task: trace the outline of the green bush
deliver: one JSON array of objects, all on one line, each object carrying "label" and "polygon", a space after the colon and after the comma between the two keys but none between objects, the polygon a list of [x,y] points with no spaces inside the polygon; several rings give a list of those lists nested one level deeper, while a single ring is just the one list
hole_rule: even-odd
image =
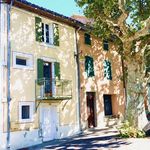
[{"label": "green bush", "polygon": [[136,128],[130,125],[131,124],[127,121],[125,122],[124,122],[120,128],[118,128],[120,135],[120,137],[125,138],[141,138],[145,137],[145,132],[141,130],[139,130]]}]

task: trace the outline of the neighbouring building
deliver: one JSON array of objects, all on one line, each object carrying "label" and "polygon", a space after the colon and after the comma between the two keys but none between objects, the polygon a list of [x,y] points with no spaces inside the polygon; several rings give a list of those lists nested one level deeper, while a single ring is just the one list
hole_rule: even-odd
[{"label": "neighbouring building", "polygon": [[[125,110],[125,90],[122,78],[123,77],[122,62],[121,57],[117,51],[117,45],[110,40],[102,40],[99,38],[97,38],[91,34],[87,30],[79,29],[78,32],[78,44],[80,71],[80,103],[81,123],[82,129],[94,127],[101,127],[112,126],[118,123],[123,119]],[[84,17],[75,15],[71,17],[85,24],[89,21]]]},{"label": "neighbouring building", "polygon": [[[47,141],[67,137],[79,133],[79,119],[78,98],[77,81],[78,83],[77,70],[77,66],[76,59],[74,55],[76,52],[76,44],[75,27],[76,21],[72,19],[35,5],[23,0],[8,1],[3,1],[0,5],[0,37],[1,41],[0,46],[0,118],[0,149],[5,149],[6,143],[10,144],[10,148],[11,150],[25,147],[41,143]],[[9,85],[8,76],[9,69],[8,62],[10,61],[10,94],[11,99],[10,104],[10,113],[8,110],[8,99]],[[10,133],[9,130],[9,126],[8,117],[10,114]],[[10,53],[10,60],[9,59],[9,51]]]}]

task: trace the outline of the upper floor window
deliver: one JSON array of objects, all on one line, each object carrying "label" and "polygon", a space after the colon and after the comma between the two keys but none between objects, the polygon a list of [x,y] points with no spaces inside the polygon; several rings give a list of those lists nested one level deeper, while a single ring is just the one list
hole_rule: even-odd
[{"label": "upper floor window", "polygon": [[94,67],[93,58],[89,56],[85,56],[85,72],[87,73],[87,77],[91,77],[94,76]]},{"label": "upper floor window", "polygon": [[35,17],[35,27],[36,37],[36,41],[41,42],[45,42],[45,43],[57,46],[59,46],[59,28],[58,24],[52,23],[54,24],[47,24],[43,23],[41,18],[37,17]]},{"label": "upper floor window", "polygon": [[85,44],[91,45],[91,36],[89,34],[85,33],[84,36]]},{"label": "upper floor window", "polygon": [[105,60],[104,63],[104,78],[105,76],[108,80],[112,80],[112,75],[111,62],[107,60]]},{"label": "upper floor window", "polygon": [[14,68],[27,69],[33,69],[33,55],[25,53],[17,52],[13,52],[13,66]]},{"label": "upper floor window", "polygon": [[103,49],[107,51],[109,50],[109,44],[107,40],[103,40]]}]

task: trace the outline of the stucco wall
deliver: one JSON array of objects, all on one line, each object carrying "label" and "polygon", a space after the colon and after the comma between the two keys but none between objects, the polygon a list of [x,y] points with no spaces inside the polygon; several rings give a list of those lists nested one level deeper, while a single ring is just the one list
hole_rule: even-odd
[{"label": "stucco wall", "polygon": [[[114,44],[110,42],[109,43],[109,51],[107,51],[103,50],[103,45],[102,40],[98,39],[93,36],[91,36],[91,45],[86,45],[84,41],[84,32],[80,31],[79,33],[79,37],[80,63],[80,67],[81,77],[80,75],[81,81],[81,90],[80,88],[81,94],[81,118],[83,126],[84,127],[88,126],[87,125],[87,115],[86,92],[95,92],[96,94],[96,110],[95,108],[96,124],[99,126],[105,126],[104,105],[103,100],[103,96],[104,94],[108,94],[112,95],[112,109],[113,115],[118,115],[123,118],[125,101],[124,96],[124,92],[123,83],[121,79],[122,75],[122,69],[121,58],[119,54],[117,52]],[[95,75],[94,77],[90,77],[88,78],[85,71],[85,61],[84,57],[88,55],[92,57],[94,60],[94,69]],[[111,62],[112,74],[112,80],[108,80],[104,78],[104,69],[103,62],[107,59]]]},{"label": "stucco wall", "polygon": [[[13,7],[11,11],[11,99],[12,97],[11,104],[11,131],[27,130],[34,129],[38,128],[39,124],[39,109],[34,114],[34,121],[27,123],[20,123],[19,120],[19,109],[18,111],[20,101],[28,101],[35,102],[35,81],[37,78],[37,59],[43,57],[53,59],[60,62],[61,79],[66,79],[72,81],[72,99],[67,101],[58,102],[56,103],[58,106],[60,115],[60,119],[59,121],[60,125],[64,125],[77,124],[77,113],[76,104],[77,100],[76,89],[76,63],[74,58],[75,44],[74,28],[57,22],[56,23],[59,25],[60,46],[48,46],[42,43],[36,42],[35,37],[35,18],[35,14]],[[13,65],[13,52],[19,52],[32,55],[33,61],[33,68],[29,69],[15,68]],[[41,17],[44,22],[48,23],[56,22],[51,20],[46,18]],[[6,120],[5,118],[4,127],[5,132],[7,127],[6,124]],[[6,105],[3,105],[5,110],[7,110]],[[51,105],[51,102],[48,102],[47,105]],[[3,116],[6,118],[6,111]]]}]

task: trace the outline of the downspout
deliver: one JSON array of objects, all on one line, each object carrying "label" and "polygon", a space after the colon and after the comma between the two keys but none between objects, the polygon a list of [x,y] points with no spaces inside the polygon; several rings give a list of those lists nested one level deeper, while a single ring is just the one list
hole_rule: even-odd
[{"label": "downspout", "polygon": [[79,123],[79,127],[80,133],[82,131],[81,120],[81,110],[80,105],[81,107],[80,100],[80,69],[79,54],[80,53],[79,50],[78,35],[78,33],[81,28],[80,26],[79,28],[75,30],[75,34],[76,44],[76,53],[75,54],[77,66],[77,81],[78,87],[77,85],[78,89],[78,109]]},{"label": "downspout", "polygon": [[11,48],[10,33],[10,20],[11,8],[13,4],[14,0],[11,0],[11,2],[9,6],[8,4],[7,13],[7,149],[9,150],[10,148],[10,103],[11,99],[10,90],[10,66],[11,62],[10,64],[11,54]]}]

